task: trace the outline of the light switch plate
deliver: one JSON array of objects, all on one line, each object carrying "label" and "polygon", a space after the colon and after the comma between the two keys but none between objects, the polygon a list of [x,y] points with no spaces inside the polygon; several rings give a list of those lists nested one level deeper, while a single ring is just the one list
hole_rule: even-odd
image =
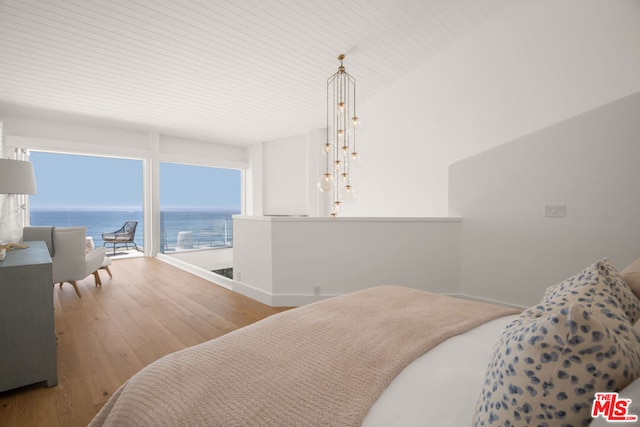
[{"label": "light switch plate", "polygon": [[546,217],[565,217],[566,215],[566,205],[564,204],[547,204],[546,206],[545,204],[544,215]]}]

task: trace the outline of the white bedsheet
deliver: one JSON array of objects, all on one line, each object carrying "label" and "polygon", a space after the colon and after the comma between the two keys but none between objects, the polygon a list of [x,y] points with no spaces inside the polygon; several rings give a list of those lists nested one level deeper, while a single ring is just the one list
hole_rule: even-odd
[{"label": "white bedsheet", "polygon": [[477,399],[480,393],[491,350],[504,327],[517,316],[511,315],[488,322],[461,335],[449,339],[439,345],[407,366],[391,383],[372,407],[362,423],[363,427],[414,426],[462,427],[471,425],[472,417]]}]

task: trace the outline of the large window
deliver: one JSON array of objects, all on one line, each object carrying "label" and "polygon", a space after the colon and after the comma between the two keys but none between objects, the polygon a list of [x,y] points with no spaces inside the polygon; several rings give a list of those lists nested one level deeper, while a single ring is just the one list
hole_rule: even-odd
[{"label": "large window", "polygon": [[[139,221],[135,238],[139,248],[144,246],[143,205],[143,162],[139,160],[31,151],[30,158],[34,166],[38,193],[30,197],[30,224],[36,226],[87,226],[87,236],[92,237],[96,247],[103,245],[102,233],[114,231],[130,220]],[[229,247],[233,245],[232,215],[241,214],[242,174],[240,170],[187,165],[161,162],[160,169],[160,251],[166,253],[198,249]]]},{"label": "large window", "polygon": [[142,208],[143,202],[142,160],[137,160],[37,152],[32,151],[30,155],[36,176],[37,194],[30,196],[30,224],[36,226],[86,226],[88,236],[93,238],[96,247],[104,245],[101,237],[102,233],[118,230],[127,220],[135,220],[139,222],[135,238],[136,242],[140,247],[144,245]]},{"label": "large window", "polygon": [[241,170],[227,169],[169,163],[160,163],[160,209],[161,213],[160,230],[160,251],[164,253],[188,250],[224,247],[231,247],[233,243],[232,215],[241,214]]}]

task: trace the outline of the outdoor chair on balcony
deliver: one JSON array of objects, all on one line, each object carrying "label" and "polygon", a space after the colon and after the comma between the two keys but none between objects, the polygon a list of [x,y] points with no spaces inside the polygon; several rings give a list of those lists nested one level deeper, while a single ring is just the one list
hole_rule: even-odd
[{"label": "outdoor chair on balcony", "polygon": [[135,242],[135,234],[138,221],[127,221],[120,229],[113,232],[103,233],[101,238],[104,242],[103,246],[109,244],[113,245],[113,254],[115,255],[117,246],[125,246],[128,251],[129,247],[128,244],[133,244],[136,250],[140,251],[140,250]]}]

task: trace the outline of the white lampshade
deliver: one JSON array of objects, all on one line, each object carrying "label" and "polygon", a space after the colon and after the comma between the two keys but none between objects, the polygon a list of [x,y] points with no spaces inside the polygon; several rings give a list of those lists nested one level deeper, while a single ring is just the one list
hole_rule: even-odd
[{"label": "white lampshade", "polygon": [[11,159],[0,159],[0,194],[36,194],[36,186],[33,166],[31,162]]}]

